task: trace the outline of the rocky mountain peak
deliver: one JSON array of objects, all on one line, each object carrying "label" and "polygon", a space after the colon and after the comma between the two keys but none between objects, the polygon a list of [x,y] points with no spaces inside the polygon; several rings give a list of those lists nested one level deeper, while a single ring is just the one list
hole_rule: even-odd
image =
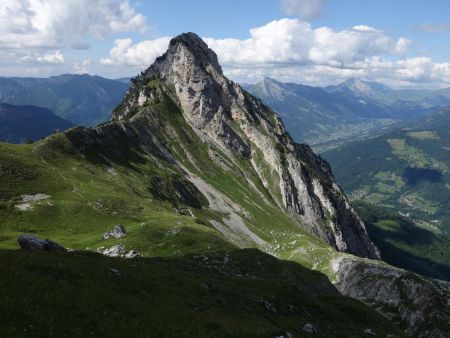
[{"label": "rocky mountain peak", "polygon": [[[267,113],[259,101],[245,93],[239,85],[229,80],[224,76],[216,55],[199,36],[193,33],[184,33],[172,39],[166,53],[156,59],[153,65],[132,80],[132,85],[124,106],[113,113],[113,120],[122,120],[133,116],[136,105],[141,107],[152,101],[157,94],[163,93],[179,105],[185,118],[202,140],[219,144],[223,151],[234,151],[244,158],[250,158],[250,145],[236,128],[231,126],[233,121],[244,120],[253,122],[257,119],[262,118],[268,121]],[[281,126],[278,121],[269,127],[276,128]],[[254,113],[262,113],[258,118]]]},{"label": "rocky mountain peak", "polygon": [[196,34],[191,32],[181,34],[171,39],[168,49],[164,54],[156,59],[153,65],[132,80],[133,83],[137,85],[145,83],[151,78],[161,78],[169,80],[173,80],[174,74],[176,72],[184,73],[188,71],[192,73],[183,75],[194,75],[193,73],[201,70],[212,73],[216,76],[222,76],[223,72],[219,64],[217,56],[215,52],[208,48],[207,44]]},{"label": "rocky mountain peak", "polygon": [[267,77],[265,77],[262,82],[259,83],[255,85],[256,90],[257,90],[261,97],[266,97],[270,103],[271,100],[277,99],[280,99],[285,96],[285,91],[283,90],[283,86],[284,84],[274,79]]},{"label": "rocky mountain peak", "polygon": [[280,83],[280,82],[274,79],[269,77],[265,77],[262,82],[266,85],[279,85]]},{"label": "rocky mountain peak", "polygon": [[213,66],[216,71],[222,73],[222,70],[219,64],[217,56],[215,52],[209,48],[207,44],[196,34],[191,32],[187,32],[189,33],[184,33],[177,36],[170,41],[168,51],[169,53],[175,51],[175,53],[180,52],[180,46],[187,48],[195,57],[197,61],[205,65],[209,65]]},{"label": "rocky mountain peak", "polygon": [[[124,101],[114,112],[113,120],[128,122],[143,135],[138,135],[139,143],[151,134],[152,139],[161,134],[160,127],[169,122],[157,123],[158,119],[165,119],[160,108],[161,102],[165,102],[182,114],[184,129],[189,128],[211,152],[222,158],[221,167],[225,162],[240,167],[238,175],[244,175],[249,185],[262,196],[269,196],[269,200],[264,197],[254,203],[271,203],[291,216],[299,226],[317,235],[337,249],[363,256],[377,258],[379,253],[368,237],[365,227],[334,180],[330,167],[307,146],[294,143],[277,115],[235,83],[224,76],[216,55],[198,36],[192,33],[185,33],[173,38],[166,53],[157,59],[148,69],[132,80],[132,85]],[[246,223],[242,220],[231,225],[228,231],[235,232],[234,237],[247,237],[260,246],[264,241],[245,227]],[[202,191],[206,184],[188,173],[188,179]],[[185,151],[186,159],[197,167],[192,153]],[[233,209],[236,215],[247,215],[246,210]],[[187,173],[185,165],[173,158],[183,171]],[[172,134],[179,126],[172,126],[165,131]],[[173,134],[170,142],[182,142]],[[161,149],[160,153],[169,154],[171,150]],[[231,213],[229,207],[221,212]],[[185,150],[187,145],[176,144]],[[204,172],[200,171],[195,174],[200,177]],[[260,188],[256,188],[255,177]],[[218,200],[216,195],[211,201]],[[167,144],[166,140],[158,143]]]},{"label": "rocky mountain peak", "polygon": [[274,79],[267,77],[265,77],[263,81],[260,83],[262,87],[269,91],[274,89],[276,90],[282,87],[283,83],[280,82]]},{"label": "rocky mountain peak", "polygon": [[351,78],[347,80],[336,86],[331,86],[332,90],[336,92],[349,91],[354,95],[360,97],[379,97],[386,94],[391,93],[392,89],[379,83],[363,80],[359,78]]}]

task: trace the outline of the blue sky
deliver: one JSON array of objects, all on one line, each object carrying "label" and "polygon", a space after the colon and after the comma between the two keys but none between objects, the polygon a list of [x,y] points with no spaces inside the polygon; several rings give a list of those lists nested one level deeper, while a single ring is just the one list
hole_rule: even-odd
[{"label": "blue sky", "polygon": [[227,76],[239,82],[256,82],[268,75],[284,81],[323,85],[340,82],[350,77],[359,77],[384,83],[396,87],[450,87],[450,34],[449,25],[450,1],[440,0],[379,1],[367,0],[239,0],[217,1],[195,0],[191,1],[171,0],[160,1],[86,0],[1,0],[0,10],[0,76],[46,76],[64,73],[84,73],[97,74],[111,78],[134,75],[151,64],[156,57],[164,51],[170,38],[182,32],[193,31],[203,37],[216,52]]}]

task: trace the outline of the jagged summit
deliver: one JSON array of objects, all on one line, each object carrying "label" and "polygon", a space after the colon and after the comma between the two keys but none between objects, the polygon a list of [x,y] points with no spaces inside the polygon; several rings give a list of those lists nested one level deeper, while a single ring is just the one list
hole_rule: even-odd
[{"label": "jagged summit", "polygon": [[206,65],[208,64],[213,66],[216,70],[222,72],[222,70],[219,64],[217,56],[215,52],[209,48],[202,38],[200,38],[197,34],[190,32],[184,33],[177,36],[170,41],[168,50],[169,54],[172,50],[177,50],[179,47],[179,45],[182,45],[189,49],[196,57],[197,61],[201,62]]},{"label": "jagged summit", "polygon": [[220,74],[223,74],[222,70],[215,52],[209,48],[207,44],[196,34],[191,32],[187,32],[179,35],[171,39],[168,49],[164,54],[156,59],[153,65],[132,80],[135,84],[139,85],[140,84],[150,77],[163,77],[169,75],[167,73],[174,64],[181,65],[180,62],[186,62],[185,65],[190,64],[194,64],[205,67],[212,67],[214,71]]}]

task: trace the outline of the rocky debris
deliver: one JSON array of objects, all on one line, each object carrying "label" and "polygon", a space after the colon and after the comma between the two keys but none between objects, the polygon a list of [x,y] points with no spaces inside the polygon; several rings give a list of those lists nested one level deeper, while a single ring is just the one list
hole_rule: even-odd
[{"label": "rocky debris", "polygon": [[293,336],[290,332],[286,332],[285,334],[278,336],[273,337],[275,338],[293,338]]},{"label": "rocky debris", "polygon": [[45,194],[39,193],[38,194],[30,195],[22,195],[22,202],[34,202],[47,199],[51,197],[50,196]]},{"label": "rocky debris", "polygon": [[222,219],[226,227],[221,223],[214,220],[209,221],[214,228],[226,236],[228,240],[238,246],[246,246],[242,244],[255,243],[259,245],[264,245],[266,242],[249,229],[240,215],[246,212],[242,208],[225,195],[201,178],[188,170],[187,168],[183,168],[189,175],[189,180],[194,184],[195,184],[208,201],[210,209],[226,214],[229,216]]},{"label": "rocky debris", "polygon": [[305,324],[302,328],[303,331],[310,333],[316,333],[317,331],[317,330],[313,324],[309,323]]},{"label": "rocky debris", "polygon": [[127,232],[122,224],[119,224],[115,226],[113,230],[107,232],[103,235],[103,239],[106,239],[104,240],[111,238],[119,239],[125,237],[127,234]]},{"label": "rocky debris", "polygon": [[114,168],[110,167],[108,168],[107,169],[108,174],[110,174],[112,176],[117,176],[118,174],[116,170]]},{"label": "rocky debris", "polygon": [[205,283],[201,283],[201,285],[200,286],[205,289],[208,290],[212,289],[211,288],[211,286],[209,284]]},{"label": "rocky debris", "polygon": [[55,242],[48,239],[40,239],[30,235],[22,235],[18,237],[18,241],[20,248],[24,250],[37,251],[57,251],[61,252],[67,250],[63,246]]},{"label": "rocky debris", "polygon": [[121,274],[118,270],[114,268],[111,268],[108,270],[118,276],[122,275]]},{"label": "rocky debris", "polygon": [[267,310],[273,312],[273,313],[277,313],[277,311],[275,307],[269,302],[265,300],[261,300],[261,302]]},{"label": "rocky debris", "polygon": [[108,248],[101,247],[97,249],[97,252],[102,254],[106,256],[113,257],[129,258],[142,257],[142,255],[134,250],[131,250],[127,251],[123,245],[119,244]]},{"label": "rocky debris", "polygon": [[32,209],[32,204],[30,203],[23,203],[15,205],[15,208],[20,209],[18,210],[24,211]]},{"label": "rocky debris", "polygon": [[33,208],[33,203],[50,198],[50,196],[45,194],[39,193],[38,194],[30,195],[24,194],[26,195],[21,195],[22,200],[21,201],[22,203],[15,205],[15,208],[20,209],[18,210],[24,211],[29,210]]},{"label": "rocky debris", "polygon": [[[405,333],[419,337],[448,337],[448,326],[450,322],[450,311],[448,306],[450,298],[450,283],[420,276],[404,270],[390,266],[382,262],[370,261],[348,256],[343,256],[332,261],[331,267],[337,278],[335,285],[342,294],[359,300],[371,306],[387,318],[401,318],[402,323],[406,328]],[[429,323],[434,323],[430,327]]]},{"label": "rocky debris", "polygon": [[376,334],[369,328],[368,328],[364,330],[364,334],[369,335],[376,336]]},{"label": "rocky debris", "polygon": [[191,209],[187,208],[174,208],[174,212],[180,214],[180,215],[189,216],[195,218],[195,216]]},{"label": "rocky debris", "polygon": [[182,227],[176,226],[171,228],[170,228],[167,233],[169,235],[170,235],[174,236],[178,234],[182,231]]}]

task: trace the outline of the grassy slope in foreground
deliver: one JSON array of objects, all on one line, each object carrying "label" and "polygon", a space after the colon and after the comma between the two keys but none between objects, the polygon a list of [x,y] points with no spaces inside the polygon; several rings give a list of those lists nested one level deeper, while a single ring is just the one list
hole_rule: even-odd
[{"label": "grassy slope in foreground", "polygon": [[129,260],[109,258],[94,254],[77,252],[69,253],[33,253],[21,251],[0,251],[0,268],[5,278],[0,278],[0,289],[2,293],[0,328],[0,336],[29,337],[146,337],[152,336],[183,337],[273,337],[290,333],[296,337],[307,336],[301,327],[308,323],[313,323],[317,330],[316,337],[362,337],[364,329],[371,328],[379,337],[391,334],[401,337],[401,333],[384,318],[357,301],[340,296],[324,275],[310,271],[292,262],[280,261],[257,250],[247,249],[176,258],[141,258]]}]

